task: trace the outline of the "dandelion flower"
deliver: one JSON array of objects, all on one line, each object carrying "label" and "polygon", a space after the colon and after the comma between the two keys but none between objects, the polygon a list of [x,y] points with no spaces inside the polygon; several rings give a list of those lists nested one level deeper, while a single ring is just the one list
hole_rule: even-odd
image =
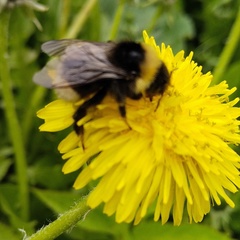
[{"label": "dandelion flower", "polygon": [[[63,172],[67,174],[82,168],[74,184],[74,188],[79,189],[85,187],[90,181],[98,179],[96,186],[89,195],[87,203],[92,209],[102,204],[104,213],[108,215],[115,214],[116,222],[133,222],[137,225],[147,213],[150,206],[154,208],[154,220],[166,223],[172,214],[175,225],[180,225],[185,208],[188,213],[189,221],[200,222],[209,211],[211,206],[214,202],[219,206],[223,199],[229,206],[235,207],[227,192],[235,193],[240,186],[239,169],[240,158],[229,145],[240,143],[239,124],[240,109],[235,106],[239,99],[229,101],[229,97],[236,89],[229,89],[226,81],[214,86],[210,86],[212,78],[211,73],[202,74],[202,67],[197,65],[192,59],[193,53],[184,58],[184,50],[174,55],[171,48],[164,45],[157,46],[154,39],[144,32],[144,41],[155,48],[159,58],[163,61],[171,75],[170,83],[163,95],[154,97],[151,101],[145,98],[138,100],[126,99],[127,119],[131,130],[120,115],[115,100],[108,96],[94,109],[89,110],[86,116],[77,123],[84,126],[84,138],[85,150],[82,149],[81,140],[73,130],[60,144],[59,149],[65,162]],[[73,124],[73,115],[80,103],[73,103],[58,99],[38,112],[39,117],[46,121],[39,129],[43,131],[58,131]],[[160,105],[156,108],[160,97]]]}]

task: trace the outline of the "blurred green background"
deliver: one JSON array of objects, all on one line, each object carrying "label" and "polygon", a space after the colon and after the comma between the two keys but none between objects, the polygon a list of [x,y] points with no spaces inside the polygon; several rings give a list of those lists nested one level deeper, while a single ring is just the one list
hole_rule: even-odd
[{"label": "blurred green background", "polygon": [[[100,0],[78,1],[74,0],[47,0],[38,2],[48,7],[48,11],[40,12],[31,10],[26,6],[19,6],[11,10],[9,25],[4,24],[5,1],[0,1],[0,23],[1,27],[0,36],[0,51],[2,62],[0,62],[0,125],[0,239],[12,240],[21,239],[25,235],[18,230],[23,228],[28,235],[57,218],[58,214],[62,213],[68,209],[82,196],[88,192],[90,188],[76,191],[71,188],[78,173],[63,175],[61,171],[63,164],[61,157],[57,150],[57,145],[67,135],[66,131],[55,133],[39,133],[38,128],[42,121],[36,117],[36,111],[41,108],[55,98],[54,92],[35,85],[32,81],[32,75],[47,63],[48,57],[41,52],[40,47],[43,42],[53,39],[68,38],[77,38],[89,41],[123,40],[127,39],[142,41],[142,32],[145,28],[149,35],[153,35],[158,43],[170,44],[175,54],[184,48],[186,56],[194,50],[194,60],[203,66],[203,73],[210,71],[216,74],[216,82],[226,79],[230,87],[237,86],[240,90],[240,57],[239,34],[235,32],[230,43],[233,48],[224,52],[224,48],[229,41],[235,25],[240,33],[238,24],[240,0],[161,0],[138,0],[134,1]],[[205,239],[240,239],[240,193],[231,196],[237,205],[233,210],[224,204],[212,208],[211,213],[206,216],[201,224],[188,224],[187,216],[184,217],[183,224],[179,227],[173,227],[171,221],[163,226],[159,223],[153,223],[151,210],[143,222],[136,227],[128,224],[116,224],[113,217],[107,217],[101,213],[100,208],[93,211],[88,215],[85,221],[80,223],[68,232],[57,238],[63,240],[102,239],[106,240],[125,239],[151,240],[156,239],[192,239],[196,240]],[[36,17],[42,26],[41,32],[36,26]],[[234,93],[234,97],[239,96],[239,90]],[[7,66],[3,63],[7,56]],[[4,75],[8,81],[3,82]],[[6,57],[6,48],[9,53]],[[4,36],[6,28],[8,33]]]}]

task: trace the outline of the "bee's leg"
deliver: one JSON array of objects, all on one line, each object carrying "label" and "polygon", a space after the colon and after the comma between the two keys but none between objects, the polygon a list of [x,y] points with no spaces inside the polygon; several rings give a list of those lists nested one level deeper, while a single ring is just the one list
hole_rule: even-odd
[{"label": "bee's leg", "polygon": [[162,95],[161,95],[158,100],[157,103],[156,107],[154,111],[155,112],[156,112],[160,104],[161,98],[162,100]]},{"label": "bee's leg", "polygon": [[73,116],[74,122],[74,129],[77,134],[81,137],[81,140],[83,149],[85,149],[84,142],[84,127],[83,125],[79,126],[78,127],[77,122],[81,119],[86,116],[88,108],[100,104],[106,95],[108,90],[106,87],[103,87],[91,98],[82,104],[77,110]]},{"label": "bee's leg", "polygon": [[130,125],[127,120],[126,115],[126,111],[125,102],[121,102],[119,103],[118,101],[119,106],[118,106],[121,117],[123,118],[129,129],[132,129]]},{"label": "bee's leg", "polygon": [[112,81],[111,90],[111,92],[114,96],[118,104],[118,106],[119,112],[121,116],[124,120],[129,128],[130,130],[131,128],[131,127],[128,122],[126,116],[126,111],[125,102],[127,94],[126,93],[126,89],[125,84],[121,84],[119,80],[117,81]]},{"label": "bee's leg", "polygon": [[123,117],[125,120],[126,116],[126,108],[124,103],[119,103],[118,101],[118,107],[121,117]]},{"label": "bee's leg", "polygon": [[73,127],[77,135],[79,135],[81,137],[81,141],[83,150],[85,149],[84,142],[84,129],[83,125],[79,126],[78,127],[77,122],[85,116],[86,116],[87,110],[86,108],[82,108],[82,106],[80,106],[74,114],[73,116],[74,122],[74,123]]}]

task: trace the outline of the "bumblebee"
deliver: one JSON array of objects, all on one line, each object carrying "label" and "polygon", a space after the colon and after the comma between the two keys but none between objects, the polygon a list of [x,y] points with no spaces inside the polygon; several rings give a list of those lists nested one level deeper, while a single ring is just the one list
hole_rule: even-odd
[{"label": "bumblebee", "polygon": [[41,71],[35,74],[34,78],[34,82],[48,88],[55,88],[59,97],[69,101],[75,101],[81,98],[91,97],[81,105],[73,116],[75,122],[74,127],[77,134],[83,135],[83,126],[78,126],[77,122],[86,115],[89,108],[100,104],[106,95],[109,94],[115,99],[118,105],[120,114],[126,121],[126,108],[125,104],[126,98],[139,99],[143,97],[151,99],[156,95],[162,95],[169,83],[170,75],[165,64],[159,59],[155,50],[150,46],[146,44],[129,41],[123,41],[118,43],[112,42],[103,43],[74,40],[55,40],[46,42],[42,46],[42,51],[53,57]]}]

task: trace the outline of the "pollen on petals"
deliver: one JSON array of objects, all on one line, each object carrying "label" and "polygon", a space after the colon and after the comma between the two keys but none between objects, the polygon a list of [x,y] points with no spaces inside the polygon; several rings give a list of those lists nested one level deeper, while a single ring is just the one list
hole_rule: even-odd
[{"label": "pollen on petals", "polygon": [[[89,110],[86,116],[76,124],[84,126],[84,143],[85,149],[82,149],[82,138],[72,131],[59,145],[59,150],[65,163],[62,172],[69,173],[82,168],[74,184],[74,188],[79,189],[84,187],[93,180],[98,180],[96,186],[89,195],[87,203],[92,209],[103,204],[103,212],[109,216],[115,214],[116,222],[133,222],[137,224],[147,215],[150,207],[154,209],[153,220],[157,221],[161,220],[162,224],[166,223],[171,215],[176,226],[181,224],[184,211],[187,211],[190,222],[200,222],[210,210],[213,203],[219,205],[224,201],[231,207],[235,207],[229,193],[235,193],[240,186],[239,170],[240,166],[240,157],[229,145],[240,145],[239,124],[240,109],[236,105],[239,99],[229,100],[235,88],[229,89],[226,80],[215,86],[211,86],[212,77],[211,73],[202,74],[202,67],[193,61],[193,52],[185,57],[183,50],[174,55],[170,46],[157,46],[155,40],[143,31],[144,43],[151,45],[156,51],[160,60],[164,62],[171,76],[170,83],[162,96],[154,96],[151,102],[147,97],[136,100],[126,99],[127,118],[123,119],[120,115],[116,101],[110,96],[106,97],[101,104]],[[61,100],[56,100],[38,112],[38,116],[46,121],[40,129],[44,131],[57,131],[71,126],[74,122],[72,117],[81,103],[72,103]]]}]

